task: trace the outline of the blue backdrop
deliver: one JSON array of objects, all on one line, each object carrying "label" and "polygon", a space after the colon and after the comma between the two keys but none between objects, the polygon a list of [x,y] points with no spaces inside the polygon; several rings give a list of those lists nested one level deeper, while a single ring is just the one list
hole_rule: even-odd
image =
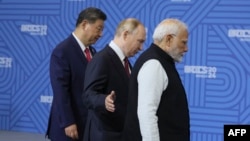
[{"label": "blue backdrop", "polygon": [[[105,24],[104,35],[95,45],[98,51],[104,47],[113,37],[114,32],[118,23],[125,18],[130,17],[134,17],[139,19],[144,23],[147,28],[147,39],[144,45],[144,50],[148,47],[152,41],[152,36],[154,28],[161,20],[171,17],[179,18],[188,24],[190,33],[189,44],[189,51],[184,58],[182,63],[177,64],[177,68],[183,81],[187,94],[190,108],[191,124],[191,141],[223,141],[223,124],[250,124],[250,30],[250,0],[0,0],[0,130],[9,130],[29,132],[44,133],[46,129],[52,95],[48,71],[50,54],[53,48],[73,31],[78,13],[83,9],[89,6],[99,7],[107,14],[108,18]],[[133,64],[137,58],[140,53],[131,59]]]}]

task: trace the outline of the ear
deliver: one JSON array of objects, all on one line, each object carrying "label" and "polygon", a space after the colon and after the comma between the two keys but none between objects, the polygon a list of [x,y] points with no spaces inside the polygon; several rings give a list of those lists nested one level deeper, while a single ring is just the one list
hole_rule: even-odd
[{"label": "ear", "polygon": [[84,29],[87,27],[88,23],[88,21],[87,20],[83,20],[81,23],[81,27]]},{"label": "ear", "polygon": [[125,41],[126,40],[129,34],[129,32],[127,30],[122,33],[122,37]]},{"label": "ear", "polygon": [[170,46],[171,43],[173,38],[171,35],[166,35],[164,39],[166,41],[164,41],[168,47],[169,46]]}]

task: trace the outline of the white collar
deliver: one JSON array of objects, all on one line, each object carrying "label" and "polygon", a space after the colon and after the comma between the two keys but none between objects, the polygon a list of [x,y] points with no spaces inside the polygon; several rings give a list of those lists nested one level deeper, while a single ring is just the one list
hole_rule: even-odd
[{"label": "white collar", "polygon": [[109,43],[109,46],[113,49],[120,59],[122,63],[125,62],[123,61],[126,56],[124,54],[120,47],[117,45],[112,41]]},{"label": "white collar", "polygon": [[73,31],[72,33],[73,37],[74,37],[82,50],[84,52],[86,48],[85,46],[80,40],[74,33]]}]

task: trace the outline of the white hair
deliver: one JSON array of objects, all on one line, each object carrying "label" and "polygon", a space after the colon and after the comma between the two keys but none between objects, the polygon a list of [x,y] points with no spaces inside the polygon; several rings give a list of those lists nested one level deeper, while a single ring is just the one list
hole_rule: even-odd
[{"label": "white hair", "polygon": [[153,36],[153,40],[156,41],[163,41],[161,40],[165,37],[164,36],[173,34],[176,35],[179,33],[180,29],[184,28],[185,29],[187,30],[187,25],[183,22],[177,19],[166,19],[164,20],[158,24],[154,31]]}]

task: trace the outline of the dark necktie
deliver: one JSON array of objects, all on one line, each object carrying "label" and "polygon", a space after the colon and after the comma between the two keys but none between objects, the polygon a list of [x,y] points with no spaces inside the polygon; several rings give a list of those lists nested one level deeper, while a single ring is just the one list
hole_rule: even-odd
[{"label": "dark necktie", "polygon": [[88,47],[86,47],[84,51],[86,56],[86,58],[88,61],[88,63],[91,59],[91,55],[90,51]]},{"label": "dark necktie", "polygon": [[126,56],[124,59],[124,64],[125,70],[128,76],[130,76],[129,63],[128,58]]}]

